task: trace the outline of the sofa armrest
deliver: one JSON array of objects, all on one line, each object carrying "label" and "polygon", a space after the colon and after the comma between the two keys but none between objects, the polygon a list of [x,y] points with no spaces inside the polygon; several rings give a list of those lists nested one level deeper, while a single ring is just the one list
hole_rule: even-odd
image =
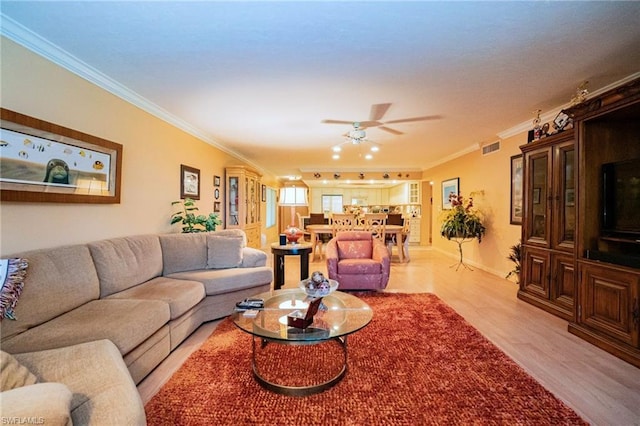
[{"label": "sofa armrest", "polygon": [[19,419],[31,419],[38,424],[51,425],[72,425],[71,408],[72,394],[68,387],[60,383],[40,383],[21,387],[0,393],[0,405],[2,414],[3,424],[7,421],[10,424],[14,419],[16,424],[22,423]]},{"label": "sofa armrest", "polygon": [[242,268],[257,267],[266,266],[267,260],[267,254],[260,250],[254,248],[248,247],[244,247],[242,250],[242,260],[240,266]]}]

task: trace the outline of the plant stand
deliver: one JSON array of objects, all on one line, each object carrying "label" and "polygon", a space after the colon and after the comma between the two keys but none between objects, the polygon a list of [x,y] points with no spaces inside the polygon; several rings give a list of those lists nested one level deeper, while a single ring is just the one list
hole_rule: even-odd
[{"label": "plant stand", "polygon": [[450,239],[454,241],[458,244],[459,256],[459,260],[458,262],[451,265],[450,264],[450,268],[454,267],[455,266],[456,268],[456,272],[462,266],[466,269],[473,271],[473,269],[463,262],[463,257],[462,244],[470,241],[473,239],[459,238],[452,238]]}]

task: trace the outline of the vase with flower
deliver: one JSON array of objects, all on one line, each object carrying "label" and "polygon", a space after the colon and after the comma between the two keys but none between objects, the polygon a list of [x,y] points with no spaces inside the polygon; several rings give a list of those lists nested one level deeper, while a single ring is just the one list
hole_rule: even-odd
[{"label": "vase with flower", "polygon": [[463,261],[463,257],[462,244],[477,239],[480,244],[486,231],[486,229],[482,222],[482,215],[474,206],[473,201],[473,197],[466,198],[460,194],[451,193],[449,197],[451,208],[443,211],[441,216],[442,224],[440,230],[441,236],[454,241],[458,244],[459,258],[459,262],[451,266],[456,266],[457,271],[461,265],[471,270]]}]

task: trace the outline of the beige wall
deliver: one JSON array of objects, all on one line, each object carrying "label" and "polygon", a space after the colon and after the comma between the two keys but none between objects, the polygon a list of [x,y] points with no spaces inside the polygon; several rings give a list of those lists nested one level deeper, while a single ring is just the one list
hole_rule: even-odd
[{"label": "beige wall", "polygon": [[442,195],[441,184],[443,180],[460,177],[460,192],[466,197],[473,191],[483,191],[484,195],[474,198],[474,204],[485,216],[486,235],[480,244],[476,240],[463,244],[464,259],[470,264],[493,273],[504,276],[513,268],[513,264],[506,259],[512,246],[520,240],[521,226],[510,224],[510,157],[520,153],[519,146],[526,143],[526,132],[501,141],[501,150],[482,157],[480,149],[427,171],[422,175],[434,182],[433,186],[432,227],[433,248],[450,254],[457,257],[457,244],[444,238],[440,234],[441,221],[439,217],[442,210]]},{"label": "beige wall", "polygon": [[[224,195],[224,166],[242,164],[239,160],[145,112],[10,41],[2,38],[0,81],[1,79],[2,107],[119,143],[123,145],[122,195],[120,204],[106,205],[3,202],[0,208],[0,253],[4,255],[28,249],[50,247],[127,235],[162,232],[178,232],[178,226],[169,226],[169,218],[173,210],[170,203],[180,197],[179,175],[181,163],[201,170],[201,198],[198,205],[202,214],[213,211],[213,175],[223,176],[221,191]],[[265,176],[262,182],[272,186],[278,185],[273,176]],[[262,212],[264,217],[266,205],[262,203]]]},{"label": "beige wall", "polygon": [[[1,74],[2,106],[9,109],[116,142],[124,145],[121,204],[111,205],[41,204],[5,202],[0,207],[0,254],[4,255],[33,248],[49,247],[141,233],[178,232],[177,227],[169,227],[170,202],[179,199],[179,175],[180,163],[200,169],[202,185],[199,206],[203,213],[211,212],[213,205],[213,175],[224,177],[224,166],[242,163],[229,155],[166,123],[6,39],[2,39]],[[526,141],[526,133],[503,141],[501,151],[483,157],[478,151],[423,172],[424,181],[434,180],[431,231],[434,249],[455,255],[456,244],[440,237],[438,216],[441,206],[440,187],[442,180],[460,176],[462,193],[467,196],[471,191],[484,190],[484,197],[477,199],[477,204],[486,215],[487,235],[480,245],[475,241],[464,246],[465,259],[471,264],[503,276],[513,267],[506,258],[510,247],[520,239],[520,226],[509,225],[510,181],[510,156],[519,153],[518,146]],[[278,226],[266,229],[262,226],[268,242],[277,241]],[[261,183],[276,189],[281,186],[274,176],[264,175]],[[427,219],[428,204],[423,202],[423,219]],[[263,202],[262,217],[267,216]],[[423,200],[427,195],[423,183]]]}]

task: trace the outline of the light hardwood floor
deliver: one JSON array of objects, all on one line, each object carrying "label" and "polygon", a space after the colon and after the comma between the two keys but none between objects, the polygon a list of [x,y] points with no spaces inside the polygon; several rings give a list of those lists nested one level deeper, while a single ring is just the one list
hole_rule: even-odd
[{"label": "light hardwood floor", "polygon": [[[517,286],[512,282],[476,268],[472,271],[448,267],[456,260],[427,247],[410,247],[411,262],[402,264],[392,263],[391,278],[386,292],[431,292],[437,295],[522,367],[546,388],[594,425],[640,425],[640,369],[628,364],[567,332],[567,322],[516,299]],[[212,322],[203,325],[137,387],[145,403],[155,394],[191,353],[211,334],[218,322]],[[299,275],[299,257],[287,255],[285,266],[285,288],[297,286]],[[310,264],[310,272],[317,270],[327,273],[324,259]]]}]

